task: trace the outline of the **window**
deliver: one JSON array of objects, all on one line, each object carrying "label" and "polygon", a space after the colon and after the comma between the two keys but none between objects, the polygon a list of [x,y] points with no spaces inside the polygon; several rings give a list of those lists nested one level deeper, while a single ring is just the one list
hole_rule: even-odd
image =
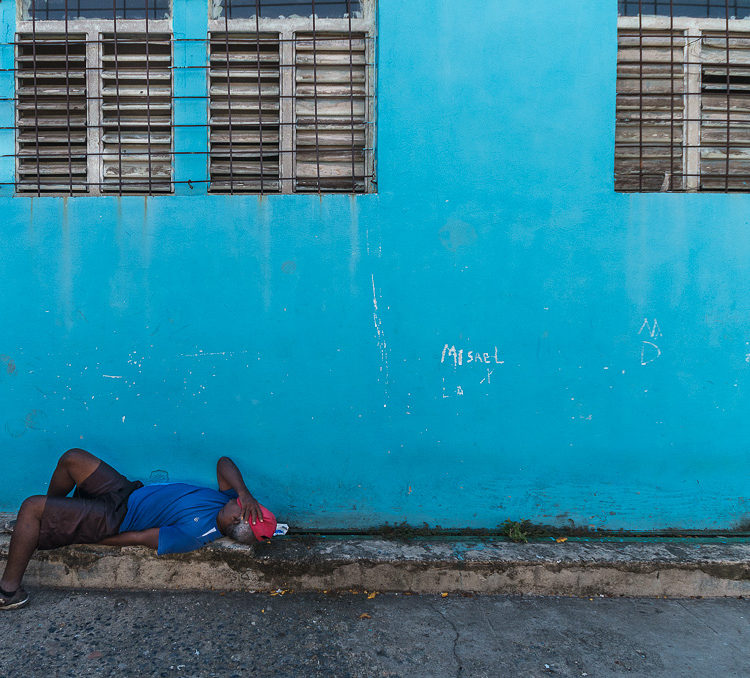
[{"label": "window", "polygon": [[134,20],[139,19],[164,20],[170,17],[170,0],[104,0],[20,0],[22,20],[41,21],[55,20],[66,21],[73,21],[83,19],[127,19]]},{"label": "window", "polygon": [[172,40],[166,0],[120,0],[108,4],[99,0],[33,0],[22,5],[16,40],[16,193],[21,194],[155,194],[172,192]]},{"label": "window", "polygon": [[376,0],[207,0],[191,0],[178,4],[179,12],[207,12],[208,33],[172,35],[171,0],[21,0],[16,34],[16,194],[24,195],[172,194],[176,186],[219,194],[375,193],[375,76]]},{"label": "window", "polygon": [[620,16],[669,16],[691,18],[726,18],[733,19],[750,18],[750,1],[744,0],[618,0],[618,6]]},{"label": "window", "polygon": [[210,115],[209,152],[209,191],[216,193],[256,193],[333,192],[354,193],[375,192],[376,184],[374,173],[375,111],[374,72],[375,0],[316,0],[280,2],[276,0],[225,0],[217,0],[212,7],[209,47],[210,57],[209,82]]},{"label": "window", "polygon": [[87,168],[87,105],[86,36],[81,34],[58,35],[53,33],[37,36],[22,33],[17,36],[17,193],[63,192],[76,193],[88,191]]},{"label": "window", "polygon": [[673,191],[750,192],[750,0],[619,0],[615,167],[615,191],[627,192]]},{"label": "window", "polygon": [[169,34],[131,34],[103,33],[101,37],[101,89],[100,93],[101,111],[100,123],[101,163],[101,191],[109,193],[137,192],[147,194],[170,191],[172,174],[171,42]]},{"label": "window", "polygon": [[280,42],[277,34],[232,34],[213,32],[210,41],[210,145],[209,166],[212,192],[247,192],[270,193],[279,192],[281,188],[280,73]]}]

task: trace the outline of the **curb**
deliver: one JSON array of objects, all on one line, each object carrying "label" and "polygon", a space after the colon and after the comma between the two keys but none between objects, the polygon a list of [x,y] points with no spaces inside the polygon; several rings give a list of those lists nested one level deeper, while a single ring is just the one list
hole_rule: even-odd
[{"label": "curb", "polygon": [[[416,539],[409,541],[393,541],[376,538],[304,537],[278,538],[268,545],[245,546],[223,539],[189,554],[157,556],[149,548],[79,545],[35,553],[24,580],[30,586],[86,588],[254,591],[339,591],[364,590],[388,592],[518,594],[575,596],[702,597],[750,597],[750,543],[721,544],[580,542],[515,544],[501,541]],[[0,560],[6,559],[9,536],[0,534]]]}]

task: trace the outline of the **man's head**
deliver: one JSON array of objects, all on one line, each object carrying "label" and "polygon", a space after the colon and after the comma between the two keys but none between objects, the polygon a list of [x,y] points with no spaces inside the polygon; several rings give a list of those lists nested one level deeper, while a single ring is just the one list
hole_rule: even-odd
[{"label": "man's head", "polygon": [[275,516],[266,508],[260,505],[263,520],[252,524],[242,520],[242,509],[239,499],[232,499],[219,512],[217,516],[217,525],[222,533],[241,543],[252,544],[258,541],[269,540],[274,534],[277,523]]},{"label": "man's head", "polygon": [[243,544],[253,544],[258,541],[254,534],[251,525],[247,522],[241,522],[239,523],[230,525],[227,532],[227,536],[236,541]]},{"label": "man's head", "polygon": [[226,503],[219,512],[217,516],[217,525],[222,534],[231,538],[241,543],[252,544],[257,541],[250,524],[242,521],[242,510],[235,498]]}]

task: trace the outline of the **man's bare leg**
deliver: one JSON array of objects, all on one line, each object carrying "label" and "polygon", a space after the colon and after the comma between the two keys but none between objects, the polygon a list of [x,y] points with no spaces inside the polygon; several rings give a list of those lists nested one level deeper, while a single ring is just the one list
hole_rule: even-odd
[{"label": "man's bare leg", "polygon": [[[38,545],[41,519],[46,502],[46,496],[37,495],[28,498],[21,504],[11,540],[5,572],[0,580],[0,595],[11,593],[18,589],[29,561]],[[98,458],[81,449],[70,449],[61,456],[49,484],[47,496],[64,497],[68,495],[75,485],[80,484],[94,472],[101,462]]]},{"label": "man's bare leg", "polygon": [[28,563],[38,544],[41,518],[47,498],[42,495],[35,495],[28,498],[22,503],[11,539],[6,567],[3,576],[0,580],[0,588],[5,593],[0,595],[11,594],[19,588]]},{"label": "man's bare leg", "polygon": [[79,485],[95,471],[101,462],[99,458],[82,449],[74,448],[65,452],[59,459],[57,466],[51,478],[47,492],[47,496],[66,497],[76,485]]}]

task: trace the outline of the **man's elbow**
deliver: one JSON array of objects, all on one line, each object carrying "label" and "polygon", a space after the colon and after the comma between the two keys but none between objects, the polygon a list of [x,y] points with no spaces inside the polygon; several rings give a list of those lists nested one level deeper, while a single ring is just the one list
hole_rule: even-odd
[{"label": "man's elbow", "polygon": [[159,528],[152,528],[141,533],[141,545],[149,547],[156,550],[158,549],[159,541]]}]

